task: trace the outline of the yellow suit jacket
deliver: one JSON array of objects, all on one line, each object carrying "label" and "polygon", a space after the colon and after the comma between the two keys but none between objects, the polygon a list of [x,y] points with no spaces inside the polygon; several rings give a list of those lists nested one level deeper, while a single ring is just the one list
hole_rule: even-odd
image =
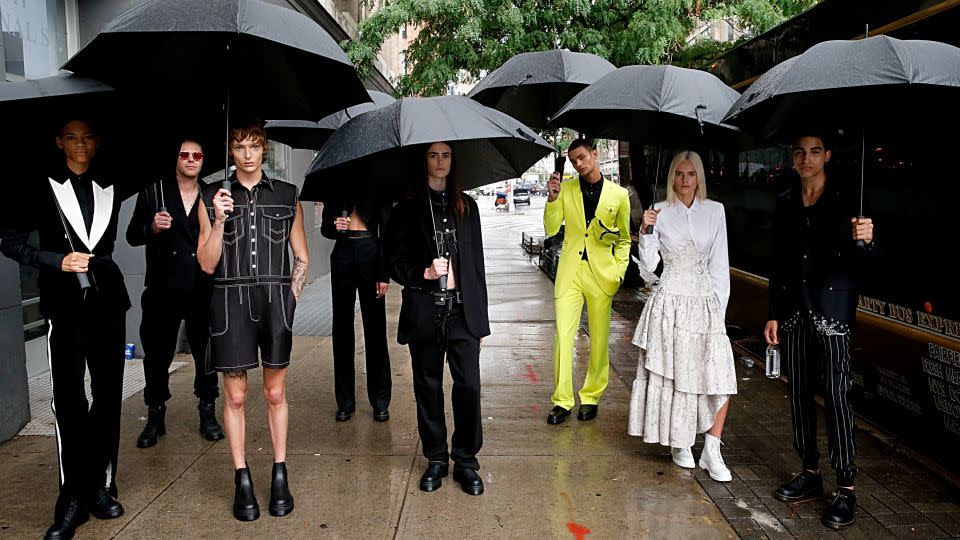
[{"label": "yellow suit jacket", "polygon": [[588,227],[585,221],[582,192],[578,178],[562,182],[559,196],[555,201],[546,203],[544,214],[544,228],[547,236],[558,234],[561,224],[565,224],[564,239],[555,281],[555,298],[569,287],[582,257],[583,250],[586,249],[590,267],[598,283],[607,295],[613,296],[621,284],[628,264],[631,241],[629,231],[630,207],[628,190],[604,178],[601,193],[594,218]]}]

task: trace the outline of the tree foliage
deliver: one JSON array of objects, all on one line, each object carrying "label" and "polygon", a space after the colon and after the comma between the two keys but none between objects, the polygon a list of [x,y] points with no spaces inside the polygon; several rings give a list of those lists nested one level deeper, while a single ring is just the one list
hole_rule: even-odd
[{"label": "tree foliage", "polygon": [[378,51],[387,38],[405,24],[418,27],[420,32],[407,51],[407,64],[413,68],[397,82],[400,95],[436,95],[445,93],[449,82],[472,82],[518,53],[562,48],[599,55],[618,65],[672,63],[693,66],[733,45],[713,41],[686,43],[690,34],[700,23],[726,20],[753,34],[762,32],[816,4],[820,0],[374,0],[379,9],[360,24],[357,38],[344,43],[344,47],[363,75],[369,70]]}]

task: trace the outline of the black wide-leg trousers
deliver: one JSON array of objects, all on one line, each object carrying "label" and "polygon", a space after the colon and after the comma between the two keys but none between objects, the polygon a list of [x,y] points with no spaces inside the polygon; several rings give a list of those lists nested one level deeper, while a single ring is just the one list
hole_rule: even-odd
[{"label": "black wide-leg trousers", "polygon": [[[49,318],[48,353],[53,390],[52,408],[54,412],[59,464],[60,493],[79,496],[89,496],[100,487],[108,487],[115,495],[117,470],[124,364],[125,312],[115,308],[107,308],[90,301],[82,310],[54,315]],[[90,369],[92,403],[88,403],[84,385],[85,369]]]},{"label": "black wide-leg trousers", "polygon": [[145,378],[144,402],[149,406],[160,406],[170,399],[169,380],[169,371],[176,349],[181,320],[185,322],[186,335],[195,363],[194,394],[202,402],[214,402],[219,394],[217,374],[206,370],[206,354],[210,331],[209,327],[210,295],[201,291],[172,291],[155,288],[147,288],[142,295],[142,315],[140,333],[144,354],[143,366]]},{"label": "black wide-leg trousers", "polygon": [[388,409],[391,400],[392,384],[386,332],[385,299],[376,297],[377,277],[380,256],[378,239],[371,238],[351,238],[338,240],[331,255],[331,270],[334,372],[335,394],[338,410],[353,412],[356,406],[355,389],[355,342],[354,325],[355,301],[359,293],[366,357],[367,385],[367,395],[370,405],[377,411]]},{"label": "black wide-leg trousers", "polygon": [[[469,332],[461,313],[456,312],[449,315],[442,339],[409,342],[417,410],[418,429],[423,449],[423,455],[431,462],[447,463],[451,457],[460,467],[479,470],[479,463],[476,456],[483,444],[480,398],[480,374],[479,363],[480,341]],[[449,365],[453,381],[452,398],[454,421],[454,431],[451,442],[452,451],[448,452],[443,389],[444,358]]]}]

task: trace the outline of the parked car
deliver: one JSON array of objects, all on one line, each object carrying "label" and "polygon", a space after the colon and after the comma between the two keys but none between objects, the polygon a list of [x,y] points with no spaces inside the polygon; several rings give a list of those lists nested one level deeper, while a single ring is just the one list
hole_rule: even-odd
[{"label": "parked car", "polygon": [[528,188],[517,188],[513,190],[513,197],[514,205],[525,204],[530,205],[530,196]]}]

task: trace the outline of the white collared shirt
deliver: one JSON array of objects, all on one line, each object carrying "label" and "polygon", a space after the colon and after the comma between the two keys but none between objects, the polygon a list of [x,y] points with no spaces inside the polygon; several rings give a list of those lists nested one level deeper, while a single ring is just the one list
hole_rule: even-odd
[{"label": "white collared shirt", "polygon": [[683,249],[688,243],[692,242],[697,251],[706,255],[709,272],[716,296],[721,306],[722,313],[725,313],[730,293],[730,277],[727,238],[724,207],[721,203],[707,199],[702,201],[695,199],[690,208],[678,201],[672,205],[664,201],[655,204],[654,209],[663,209],[658,215],[656,225],[652,234],[641,234],[638,248],[641,264],[649,272],[654,272],[660,260],[660,251],[677,252]]}]

